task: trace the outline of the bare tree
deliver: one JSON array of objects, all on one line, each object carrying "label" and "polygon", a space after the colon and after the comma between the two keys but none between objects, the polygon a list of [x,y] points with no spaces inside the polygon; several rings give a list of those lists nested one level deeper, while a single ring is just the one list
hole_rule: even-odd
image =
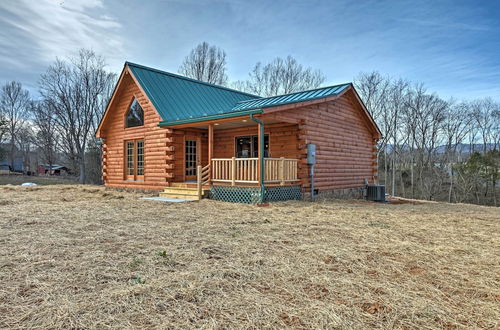
[{"label": "bare tree", "polygon": [[496,150],[500,150],[500,103],[496,101],[495,106],[495,110],[493,113],[492,119],[493,123],[493,131],[492,135],[494,146],[493,144],[493,149]]},{"label": "bare tree", "polygon": [[[86,164],[87,178],[90,183],[98,184],[102,183],[102,150],[100,142],[93,134],[88,144],[86,156]],[[112,95],[117,78],[117,74],[110,74],[109,79],[111,80],[103,92],[103,96],[100,101],[96,109],[96,115],[92,124],[92,132],[96,132],[98,128],[100,121],[104,114],[108,102]]]},{"label": "bare tree", "polygon": [[80,184],[86,182],[85,154],[89,140],[93,138],[93,130],[98,114],[103,112],[100,108],[104,103],[102,99],[108,97],[109,84],[113,83],[115,75],[105,71],[105,63],[103,58],[88,50],[80,50],[79,56],[68,61],[56,60],[40,78],[40,92],[44,99],[49,110],[54,113],[63,148],[68,158],[72,159],[78,164]]},{"label": "bare tree", "polygon": [[50,109],[49,105],[45,102],[32,102],[30,109],[35,132],[34,144],[38,147],[41,152],[41,159],[51,167],[56,161],[57,150],[59,141],[58,137],[57,126],[55,115]]},{"label": "bare tree", "polygon": [[4,137],[7,135],[8,129],[8,124],[3,113],[1,111],[0,113],[0,143],[1,145],[4,141]]},{"label": "bare tree", "polygon": [[285,59],[277,57],[271,62],[265,65],[259,62],[255,66],[251,73],[249,74],[250,78],[246,81],[238,81],[233,84],[233,87],[261,96],[271,96],[296,92],[319,87],[325,81],[326,77],[321,71],[303,67],[297,60],[288,55]]},{"label": "bare tree", "polygon": [[34,144],[35,138],[34,131],[32,125],[24,124],[19,130],[16,137],[17,147],[22,157],[23,165],[23,170],[24,174],[29,174],[33,170],[32,166],[31,157],[32,148]]},{"label": "bare tree", "polygon": [[368,110],[371,114],[375,121],[378,121],[380,117],[382,117],[387,104],[387,100],[390,84],[390,79],[387,77],[383,77],[377,70],[369,73],[360,73],[354,80],[354,84],[364,103]]},{"label": "bare tree", "polygon": [[494,101],[490,98],[485,98],[487,99],[477,100],[472,103],[473,111],[473,116],[475,120],[480,133],[481,138],[483,147],[482,153],[486,153],[488,150],[488,145],[494,143],[495,137],[494,139],[496,125],[495,120],[495,115],[498,110],[496,105]]},{"label": "bare tree", "polygon": [[408,92],[409,83],[402,79],[399,79],[392,82],[390,86],[388,99],[389,103],[389,109],[388,113],[390,118],[390,136],[392,136],[392,142],[393,148],[392,153],[392,162],[391,167],[392,171],[391,175],[392,179],[391,184],[391,195],[396,195],[396,180],[398,163],[400,163],[401,150],[401,146],[405,144],[408,137],[401,133],[400,125],[401,117],[406,105],[405,104]]},{"label": "bare tree", "polygon": [[390,117],[387,112],[388,108],[388,99],[390,80],[388,77],[383,77],[377,72],[376,71],[369,73],[360,73],[354,80],[354,84],[369,112],[377,123],[382,133],[382,138],[378,140],[377,151],[377,158],[380,164],[381,154],[384,154],[384,178],[384,183],[387,183],[387,149],[388,139],[391,135]]},{"label": "bare tree", "polygon": [[420,192],[422,196],[429,200],[433,199],[437,189],[440,184],[439,179],[443,176],[435,172],[443,170],[436,167],[434,155],[437,147],[442,140],[442,124],[448,104],[448,103],[441,99],[437,95],[427,93],[426,89],[420,83],[412,88],[407,106],[412,109],[412,113],[416,119],[415,131],[416,162],[420,187]]},{"label": "bare tree", "polygon": [[481,181],[481,156],[478,152],[471,155],[469,160],[460,164],[457,164],[456,169],[456,191],[458,192],[456,198],[458,203],[470,201],[474,200],[478,204],[480,204],[480,200],[478,192],[478,187]]},{"label": "bare tree", "polygon": [[472,119],[468,114],[468,109],[467,104],[463,102],[456,104],[454,100],[448,102],[449,106],[445,112],[444,120],[442,124],[443,134],[445,142],[444,147],[445,147],[443,155],[443,163],[448,164],[447,168],[449,176],[448,202],[452,203],[452,197],[454,192],[455,178],[455,164],[460,161],[459,152],[458,148],[465,139],[468,133],[470,123]]},{"label": "bare tree", "polygon": [[16,81],[11,81],[2,86],[0,98],[0,112],[3,116],[6,123],[6,133],[10,140],[10,150],[9,155],[12,169],[14,166],[14,162],[16,147],[16,143],[18,135],[24,124],[27,118],[28,110],[30,99],[29,92],[22,87],[22,84]]},{"label": "bare tree", "polygon": [[206,42],[202,42],[193,49],[188,56],[186,56],[178,72],[188,77],[214,84],[222,85],[226,85],[228,78],[226,72],[226,53],[221,49],[215,46],[211,46]]}]

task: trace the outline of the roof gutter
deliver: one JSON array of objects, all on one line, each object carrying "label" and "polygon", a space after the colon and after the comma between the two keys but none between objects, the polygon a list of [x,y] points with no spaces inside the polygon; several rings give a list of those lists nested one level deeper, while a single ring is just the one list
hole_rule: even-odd
[{"label": "roof gutter", "polygon": [[158,125],[161,127],[167,127],[185,124],[196,123],[202,123],[200,122],[229,118],[233,117],[237,117],[245,115],[250,115],[262,113],[264,111],[261,109],[254,109],[252,110],[248,110],[244,111],[234,112],[219,114],[193,118],[174,121],[169,121],[165,120],[160,122]]}]

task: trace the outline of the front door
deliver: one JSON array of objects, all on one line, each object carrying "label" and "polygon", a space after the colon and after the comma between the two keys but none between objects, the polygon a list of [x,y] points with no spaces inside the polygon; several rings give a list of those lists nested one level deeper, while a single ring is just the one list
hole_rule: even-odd
[{"label": "front door", "polygon": [[196,181],[196,171],[199,164],[200,156],[199,158],[200,146],[200,138],[193,136],[186,136],[185,141],[185,159],[184,157],[185,163],[185,181]]}]

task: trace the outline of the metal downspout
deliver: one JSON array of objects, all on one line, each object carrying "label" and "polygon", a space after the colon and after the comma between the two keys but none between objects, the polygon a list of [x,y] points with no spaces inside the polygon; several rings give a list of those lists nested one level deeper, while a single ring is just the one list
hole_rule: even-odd
[{"label": "metal downspout", "polygon": [[262,203],[264,202],[265,187],[264,184],[264,175],[265,171],[264,166],[265,162],[264,161],[264,123],[258,119],[253,116],[255,115],[251,114],[250,115],[250,119],[259,124],[260,124],[259,139],[260,146],[259,147],[260,152],[259,156],[260,164],[260,193],[259,202]]}]

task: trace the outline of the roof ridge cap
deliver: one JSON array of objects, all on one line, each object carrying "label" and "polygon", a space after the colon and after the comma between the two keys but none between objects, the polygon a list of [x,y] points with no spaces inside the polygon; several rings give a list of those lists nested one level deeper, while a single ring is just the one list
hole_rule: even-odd
[{"label": "roof ridge cap", "polygon": [[303,93],[320,90],[323,89],[338,87],[348,85],[352,85],[352,82],[347,82],[349,83],[344,83],[333,85],[316,88],[307,90],[300,91],[289,93],[265,97],[259,97],[254,99],[244,100],[237,102],[237,104],[242,103],[254,101],[258,99],[267,99],[271,98],[278,97],[286,96],[294,94]]}]

